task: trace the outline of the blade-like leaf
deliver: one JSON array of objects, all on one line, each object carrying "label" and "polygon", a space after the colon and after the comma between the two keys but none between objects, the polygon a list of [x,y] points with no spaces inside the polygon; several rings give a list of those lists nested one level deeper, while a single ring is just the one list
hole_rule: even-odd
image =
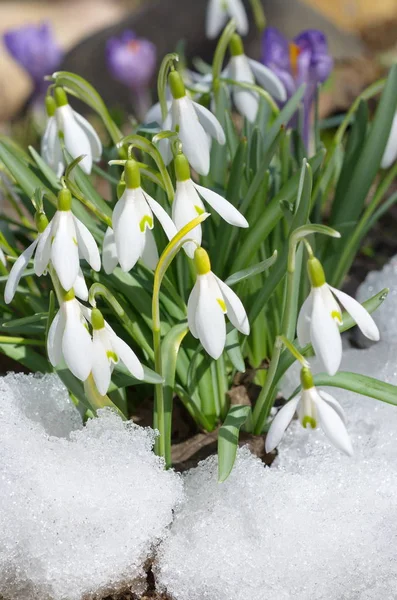
[{"label": "blade-like leaf", "polygon": [[231,472],[236,458],[240,430],[242,426],[247,420],[251,412],[251,407],[246,405],[235,405],[231,407],[225,420],[219,431],[218,438],[218,481],[223,482],[227,479]]}]

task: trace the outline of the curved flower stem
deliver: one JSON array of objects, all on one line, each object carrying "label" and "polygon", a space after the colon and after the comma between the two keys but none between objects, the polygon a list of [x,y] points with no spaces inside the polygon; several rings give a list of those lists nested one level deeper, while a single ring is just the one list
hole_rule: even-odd
[{"label": "curved flower stem", "polygon": [[166,118],[167,114],[167,100],[166,96],[167,82],[167,77],[169,70],[173,67],[173,63],[179,61],[179,55],[176,53],[170,53],[165,56],[161,64],[159,71],[157,86],[158,96],[161,108],[162,118],[163,122]]},{"label": "curved flower stem", "polygon": [[277,116],[280,112],[280,110],[276,103],[268,92],[261,87],[257,85],[251,83],[239,81],[233,79],[221,77],[219,81],[245,89],[258,93],[269,105],[271,109],[274,116]]},{"label": "curved flower stem", "polygon": [[[154,280],[152,302],[152,324],[155,371],[166,380],[162,372],[161,341],[160,296],[161,284],[164,276],[173,259],[186,241],[190,241],[185,236],[193,229],[208,217],[210,213],[204,213],[197,217],[181,229],[167,245],[160,258],[154,274]],[[156,440],[155,445],[155,450],[157,454],[165,459],[170,456],[171,435],[170,424],[166,425],[164,397],[164,392],[163,383],[155,384],[154,427],[159,430],[159,435]]]},{"label": "curved flower stem", "polygon": [[221,74],[224,58],[230,41],[232,37],[236,30],[236,23],[234,19],[232,19],[225,28],[219,40],[215,51],[212,70],[213,82],[213,88],[215,100],[216,103],[219,89],[219,81]]}]

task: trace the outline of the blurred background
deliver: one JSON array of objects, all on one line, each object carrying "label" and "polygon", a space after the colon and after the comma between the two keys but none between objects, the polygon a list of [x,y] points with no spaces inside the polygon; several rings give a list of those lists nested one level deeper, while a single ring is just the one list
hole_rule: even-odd
[{"label": "blurred background", "polygon": [[[35,82],[7,48],[4,35],[27,25],[48,24],[55,40],[61,50],[56,68],[71,70],[84,76],[96,87],[111,107],[120,107],[128,111],[131,106],[131,91],[116,78],[106,64],[106,45],[109,38],[120,35],[126,30],[132,30],[140,38],[146,38],[156,45],[158,62],[166,52],[174,51],[182,43],[187,59],[198,56],[209,60],[216,43],[206,39],[204,26],[207,0],[58,0],[42,1],[20,0],[0,1],[0,132],[7,131],[7,125],[23,114],[35,90]],[[268,24],[277,28],[290,39],[304,29],[312,28],[321,29],[326,33],[330,49],[337,62],[331,84],[327,86],[321,102],[322,117],[345,110],[361,89],[377,78],[395,58],[397,47],[397,0],[279,0],[264,0],[263,5]],[[261,36],[251,21],[246,53],[258,59],[261,51]],[[251,5],[247,0],[247,10],[252,21]]]}]

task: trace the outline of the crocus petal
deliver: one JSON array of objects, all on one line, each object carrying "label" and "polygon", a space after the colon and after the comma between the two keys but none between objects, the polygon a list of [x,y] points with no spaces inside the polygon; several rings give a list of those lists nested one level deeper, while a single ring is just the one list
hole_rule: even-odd
[{"label": "crocus petal", "polygon": [[311,317],[313,306],[313,297],[311,292],[304,302],[299,313],[297,324],[297,333],[299,344],[302,348],[311,342],[310,331]]},{"label": "crocus petal", "polygon": [[313,288],[312,292],[313,296],[313,307],[310,332],[310,337],[316,354],[322,362],[326,370],[329,375],[334,375],[339,368],[342,356],[342,344],[339,329],[323,301],[321,288]]},{"label": "crocus petal", "polygon": [[117,354],[119,358],[130,372],[136,379],[141,380],[144,378],[144,371],[142,365],[137,357],[130,347],[120,338],[116,335],[112,335],[111,340],[113,347]]},{"label": "crocus petal", "polygon": [[83,323],[79,306],[76,300],[65,301],[65,327],[62,342],[62,352],[66,363],[71,372],[81,381],[85,381],[91,372],[93,360],[92,338]]},{"label": "crocus petal", "polygon": [[343,422],[345,425],[347,421],[346,415],[344,410],[337,400],[332,396],[326,392],[322,390],[319,390],[318,393],[322,399],[330,405],[337,413]]},{"label": "crocus petal", "polygon": [[4,293],[4,299],[6,304],[9,304],[12,300],[15,294],[18,285],[24,270],[29,262],[39,241],[39,236],[34,241],[18,258],[14,264],[8,276],[8,277]]},{"label": "crocus petal", "polygon": [[247,34],[249,29],[249,25],[247,16],[242,0],[227,0],[228,11],[231,18],[235,18],[238,33],[243,36]]},{"label": "crocus petal", "polygon": [[204,348],[212,358],[218,359],[223,352],[226,340],[226,325],[223,311],[218,301],[221,295],[220,289],[218,294],[214,295],[214,284],[215,280],[211,280],[210,274],[197,276],[199,289],[195,320],[196,332],[201,343]]},{"label": "crocus petal", "polygon": [[199,120],[204,130],[220,144],[223,145],[226,143],[226,139],[224,131],[221,125],[218,120],[212,112],[203,106],[193,101],[193,105],[196,111]]},{"label": "crocus petal", "polygon": [[212,39],[216,38],[218,34],[226,23],[227,19],[227,14],[224,8],[221,0],[209,0],[206,17],[206,34],[209,39]]},{"label": "crocus petal", "polygon": [[88,139],[91,149],[92,158],[95,162],[100,159],[102,154],[102,144],[98,135],[95,130],[89,122],[89,121],[77,112],[73,110],[73,114],[77,122],[81,127],[85,133]]},{"label": "crocus petal", "polygon": [[71,211],[58,211],[58,217],[57,226],[54,232],[55,237],[51,249],[51,260],[59,278],[61,285],[66,291],[70,290],[73,286],[77,277],[79,269],[79,264],[78,247],[76,237],[76,233],[73,218]]},{"label": "crocus petal", "polygon": [[274,98],[282,102],[286,101],[287,97],[287,93],[284,85],[277,75],[269,68],[259,62],[252,59],[248,59],[249,64],[256,80],[260,86],[270,93]]},{"label": "crocus petal", "polygon": [[103,242],[102,257],[102,262],[105,273],[108,274],[112,273],[116,267],[118,263],[117,249],[113,229],[108,227],[105,234]]},{"label": "crocus petal", "polygon": [[56,113],[58,129],[63,132],[65,147],[74,160],[81,155],[85,155],[79,164],[85,173],[90,174],[92,166],[92,158],[91,145],[86,133],[79,123],[76,121],[73,110],[68,104],[57,108]]},{"label": "crocus petal", "polygon": [[58,219],[58,213],[56,213],[51,223],[47,225],[43,233],[40,234],[34,260],[34,268],[36,276],[42,276],[45,271],[48,267],[51,255],[52,233],[57,225]]},{"label": "crocus petal", "polygon": [[65,320],[64,315],[62,309],[60,309],[54,318],[52,322],[48,333],[47,342],[47,351],[49,360],[51,364],[55,367],[61,363],[62,359],[62,341],[63,333],[65,325]]},{"label": "crocus petal", "polygon": [[98,248],[94,238],[86,226],[78,219],[74,215],[74,223],[76,231],[79,252],[80,252],[82,257],[86,260],[93,270],[99,271],[101,267],[101,261]]},{"label": "crocus petal", "polygon": [[116,243],[118,260],[123,271],[128,271],[132,269],[141,256],[144,240],[142,233],[139,226],[139,216],[136,205],[136,190],[127,189],[114,207],[113,216],[113,229]]},{"label": "crocus petal", "polygon": [[235,328],[245,335],[249,335],[250,331],[250,327],[247,315],[244,307],[240,299],[234,291],[226,284],[217,277],[214,276],[219,286],[226,304],[228,317]]},{"label": "crocus petal", "polygon": [[296,411],[300,396],[296,396],[288,402],[278,411],[271,424],[268,432],[266,436],[265,447],[267,453],[271,452],[278,446],[288,426],[292,420]]},{"label": "crocus petal", "polygon": [[184,97],[174,101],[178,113],[179,137],[183,146],[183,151],[192,167],[201,175],[208,175],[210,164],[210,148],[208,139],[205,131],[200,123],[190,98]]},{"label": "crocus petal", "polygon": [[157,266],[159,258],[158,252],[154,236],[150,229],[146,229],[143,235],[144,242],[141,255],[141,259],[144,265],[150,269],[155,270]]},{"label": "crocus petal", "polygon": [[48,118],[46,128],[41,141],[41,156],[48,166],[56,173],[58,178],[62,176],[65,167],[63,155],[61,146],[58,135],[58,129],[56,119],[54,116]]},{"label": "crocus petal", "polygon": [[76,279],[73,288],[76,296],[80,299],[84,301],[87,301],[89,296],[88,288],[87,287],[82,270],[80,268]]},{"label": "crocus petal", "polygon": [[245,228],[250,227],[244,216],[229,202],[224,198],[215,192],[207,188],[194,183],[193,184],[196,189],[205,200],[226,222],[232,225]]},{"label": "crocus petal", "polygon": [[144,196],[152,211],[159,221],[161,225],[169,240],[170,240],[176,235],[177,231],[176,227],[171,218],[163,208],[161,205],[145,192],[144,191]]},{"label": "crocus petal", "polygon": [[195,320],[196,321],[197,306],[199,295],[199,286],[197,280],[190,294],[187,307],[188,323],[189,329],[192,335],[197,339],[199,337],[197,332]]},{"label": "crocus petal", "polygon": [[389,168],[397,159],[397,112],[393,119],[392,125],[390,131],[389,136],[385,150],[382,158],[381,165],[382,168],[385,169]]},{"label": "crocus petal", "polygon": [[[234,84],[233,89],[233,99],[238,112],[247,118],[250,122],[254,122],[256,118],[259,106],[259,98],[257,93],[247,89],[244,89]],[[236,81],[253,84],[255,83],[255,79],[246,56],[243,53],[242,55],[234,56],[230,59],[229,68],[230,78]]]},{"label": "crocus petal", "polygon": [[[206,211],[200,197],[196,191],[193,183],[190,179],[185,181],[177,182],[176,187],[176,191],[174,201],[172,207],[172,217],[178,231],[195,218],[201,213]],[[197,242],[188,242],[183,245],[184,250],[190,258],[193,258],[196,247],[201,245],[202,235],[202,230],[201,225],[197,225],[194,229],[190,231],[187,237]]]},{"label": "crocus petal", "polygon": [[342,420],[336,411],[326,402],[320,398],[316,398],[315,402],[318,413],[320,424],[324,432],[333,445],[349,456],[353,456],[353,449],[351,441],[346,428]]},{"label": "crocus petal", "polygon": [[93,335],[92,350],[93,354],[92,373],[97,389],[102,396],[106,395],[110,384],[111,376],[111,368],[106,349],[102,341],[100,333],[102,331],[107,332],[103,329],[98,331],[94,330]]},{"label": "crocus petal", "polygon": [[380,337],[379,331],[373,319],[364,307],[352,297],[345,293],[333,287],[329,286],[330,289],[353,319],[364,335],[371,340],[378,341]]}]

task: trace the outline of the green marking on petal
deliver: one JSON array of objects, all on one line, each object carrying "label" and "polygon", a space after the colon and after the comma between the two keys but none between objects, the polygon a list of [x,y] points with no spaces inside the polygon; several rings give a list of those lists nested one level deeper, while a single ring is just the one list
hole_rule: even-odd
[{"label": "green marking on petal", "polygon": [[76,238],[74,237],[72,238],[75,245],[78,246],[78,243]]},{"label": "green marking on petal", "polygon": [[147,215],[145,215],[140,222],[139,226],[142,233],[143,232],[144,232],[146,228],[146,223],[151,230],[153,227],[153,220],[151,216]]},{"label": "green marking on petal", "polygon": [[339,322],[339,324],[342,324],[342,320],[341,313],[337,311],[332,311],[331,313],[331,317]]},{"label": "green marking on petal", "polygon": [[110,350],[109,350],[105,353],[107,354],[107,358],[115,363],[117,363],[119,360],[118,355],[114,352]]},{"label": "green marking on petal", "polygon": [[205,210],[204,210],[200,207],[196,205],[194,205],[194,207],[198,215],[200,215],[204,214]]},{"label": "green marking on petal", "polygon": [[217,301],[221,308],[224,313],[228,312],[227,311],[226,303],[225,303],[223,299],[217,298]]},{"label": "green marking on petal", "polygon": [[305,416],[302,421],[302,427],[306,429],[309,425],[312,429],[315,429],[317,427],[317,423],[315,419],[314,418],[309,416]]}]

